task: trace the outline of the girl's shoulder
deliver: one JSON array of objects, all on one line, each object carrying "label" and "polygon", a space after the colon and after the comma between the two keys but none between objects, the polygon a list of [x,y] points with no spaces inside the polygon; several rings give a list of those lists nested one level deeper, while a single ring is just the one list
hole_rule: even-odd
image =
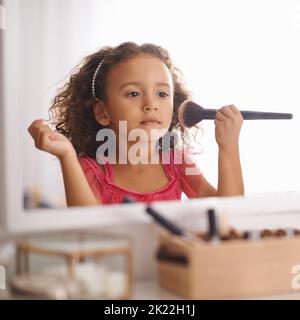
[{"label": "girl's shoulder", "polygon": [[82,168],[85,172],[89,170],[93,171],[96,175],[105,173],[104,172],[104,168],[103,165],[99,164],[96,159],[93,158],[86,155],[81,155],[83,156],[78,156],[78,160]]}]

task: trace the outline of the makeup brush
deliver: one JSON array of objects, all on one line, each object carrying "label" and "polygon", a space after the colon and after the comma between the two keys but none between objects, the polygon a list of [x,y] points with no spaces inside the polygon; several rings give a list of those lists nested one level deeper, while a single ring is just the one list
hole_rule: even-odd
[{"label": "makeup brush", "polygon": [[[149,203],[145,210],[147,214],[151,216],[155,221],[167,230],[174,235],[180,236],[192,240],[199,240],[199,238],[193,233],[186,230],[185,230],[173,222],[166,218],[160,213],[156,210],[151,207]],[[136,201],[135,200],[128,196],[124,196],[122,202],[125,203],[133,203]]]},{"label": "makeup brush", "polygon": [[[217,112],[217,109],[206,109],[197,104],[190,100],[186,100],[180,105],[178,112],[178,118],[181,125],[189,128],[195,125],[199,122],[205,119],[214,120]],[[270,112],[248,111],[240,111],[245,121],[246,120],[255,120],[278,119],[292,119],[293,115],[290,113],[278,113]]]}]

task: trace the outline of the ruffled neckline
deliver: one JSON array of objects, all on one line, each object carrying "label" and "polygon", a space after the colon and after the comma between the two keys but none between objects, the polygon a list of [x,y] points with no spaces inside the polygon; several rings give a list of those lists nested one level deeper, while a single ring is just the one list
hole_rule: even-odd
[{"label": "ruffled neckline", "polygon": [[[97,160],[87,157],[88,160],[91,161],[95,170],[94,172],[97,179],[101,180],[104,179],[106,183],[108,188],[116,190],[116,189],[124,194],[130,194],[138,196],[151,196],[162,193],[167,191],[173,187],[175,182],[177,181],[175,171],[171,169],[171,165],[173,162],[173,155],[174,154],[170,153],[170,164],[162,162],[163,169],[169,181],[166,185],[156,190],[148,192],[144,192],[144,193],[124,188],[115,184],[114,179],[113,167],[109,162],[107,158],[102,159],[104,164],[103,165],[104,170],[101,169],[99,164],[98,164]],[[168,156],[169,158],[169,153],[166,155],[163,151],[162,155],[164,160]]]}]

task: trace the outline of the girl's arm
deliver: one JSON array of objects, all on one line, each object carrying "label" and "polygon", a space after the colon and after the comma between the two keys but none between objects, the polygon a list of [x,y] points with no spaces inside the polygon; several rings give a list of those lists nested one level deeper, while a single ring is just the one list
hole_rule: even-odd
[{"label": "girl's arm", "polygon": [[201,175],[189,176],[185,175],[185,181],[188,183],[189,187],[195,190],[198,190],[195,197],[200,197],[229,196],[240,195],[244,194],[244,190],[242,174],[240,162],[239,157],[238,145],[236,148],[232,148],[231,150],[227,150],[222,148],[219,149],[218,170],[218,189],[215,189],[206,179],[201,173]]},{"label": "girl's arm", "polygon": [[70,153],[60,159],[64,183],[67,205],[68,206],[89,206],[101,204],[101,201],[96,198],[89,185],[81,167],[77,158],[77,155]]},{"label": "girl's arm", "polygon": [[243,117],[237,108],[233,105],[229,105],[221,108],[216,114],[215,123],[215,136],[219,147],[218,166],[218,185],[217,196],[225,196],[244,195],[244,188],[241,165],[240,162],[238,142],[241,128],[243,121]]},{"label": "girl's arm", "polygon": [[[222,108],[217,112],[215,122],[215,136],[219,147],[218,166],[218,188],[216,189],[208,182],[200,171],[197,172],[196,164],[188,165],[185,161],[181,167],[182,169],[182,184],[184,192],[191,198],[198,197],[225,196],[244,195],[244,188],[241,165],[240,162],[238,142],[240,130],[244,119],[238,109],[235,106],[231,105]],[[194,174],[192,175],[187,174],[186,167],[194,168]]]},{"label": "girl's arm", "polygon": [[33,122],[28,129],[29,132],[34,140],[36,148],[50,153],[57,157],[60,161],[63,176],[67,205],[68,206],[84,206],[97,205],[102,203],[96,197],[90,187],[78,160],[76,153],[73,146],[67,137],[57,132],[55,132],[43,123],[43,119],[40,119]]},{"label": "girl's arm", "polygon": [[239,149],[238,145],[229,148],[225,148],[219,147],[218,166],[218,185],[217,196],[225,196],[244,195],[244,187],[241,167],[239,153]]}]

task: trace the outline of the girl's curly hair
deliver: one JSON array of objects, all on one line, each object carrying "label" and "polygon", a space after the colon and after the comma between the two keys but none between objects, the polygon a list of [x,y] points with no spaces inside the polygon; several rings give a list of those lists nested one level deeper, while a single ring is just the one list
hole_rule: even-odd
[{"label": "girl's curly hair", "polygon": [[[52,104],[49,109],[49,113],[51,122],[55,127],[56,131],[66,136],[72,143],[76,151],[77,155],[85,155],[95,159],[97,148],[104,142],[96,141],[96,135],[99,130],[104,128],[96,121],[93,110],[95,102],[92,92],[92,84],[93,76],[97,67],[102,60],[103,62],[95,80],[95,94],[101,101],[106,99],[105,81],[111,69],[115,65],[140,54],[146,54],[160,59],[166,65],[170,72],[172,77],[174,86],[173,110],[173,116],[169,131],[179,130],[183,142],[186,146],[189,138],[178,120],[178,109],[182,102],[191,97],[191,95],[184,87],[180,78],[181,73],[172,63],[168,52],[162,47],[149,43],[138,45],[133,42],[126,42],[114,47],[105,46],[97,52],[88,56],[82,60],[82,62],[73,69],[69,80],[59,91]],[[174,142],[170,146],[174,148]],[[162,137],[159,142],[161,146]]]}]

